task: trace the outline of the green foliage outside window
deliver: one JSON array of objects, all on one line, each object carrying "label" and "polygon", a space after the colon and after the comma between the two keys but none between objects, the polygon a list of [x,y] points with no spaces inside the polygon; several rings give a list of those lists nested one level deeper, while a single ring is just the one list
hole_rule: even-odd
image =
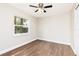
[{"label": "green foliage outside window", "polygon": [[27,24],[23,24],[26,22],[27,22],[27,20],[23,18],[17,17],[15,15],[14,19],[15,29],[15,34],[22,33],[27,33],[28,31],[28,29]]}]

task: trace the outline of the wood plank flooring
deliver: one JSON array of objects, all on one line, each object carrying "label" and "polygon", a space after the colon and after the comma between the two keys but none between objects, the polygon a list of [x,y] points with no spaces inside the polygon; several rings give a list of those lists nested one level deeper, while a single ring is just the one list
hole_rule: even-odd
[{"label": "wood plank flooring", "polygon": [[72,50],[70,46],[62,44],[51,42],[49,42],[41,40],[37,40],[35,41],[34,41],[30,43],[18,48],[6,53],[2,54],[2,56],[75,56],[75,55]]}]

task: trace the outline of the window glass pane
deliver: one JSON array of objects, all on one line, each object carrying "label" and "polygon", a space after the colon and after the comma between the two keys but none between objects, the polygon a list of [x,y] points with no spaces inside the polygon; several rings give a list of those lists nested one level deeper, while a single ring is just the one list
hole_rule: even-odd
[{"label": "window glass pane", "polygon": [[18,17],[15,16],[14,20],[15,28],[15,34],[20,33],[27,33],[28,31],[27,23],[26,19]]}]

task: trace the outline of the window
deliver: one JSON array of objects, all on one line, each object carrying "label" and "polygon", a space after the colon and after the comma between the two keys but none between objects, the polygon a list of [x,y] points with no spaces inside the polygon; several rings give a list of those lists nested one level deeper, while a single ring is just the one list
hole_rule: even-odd
[{"label": "window", "polygon": [[14,28],[15,34],[27,33],[28,32],[27,19],[22,18],[15,16],[14,17],[14,26],[15,30]]}]

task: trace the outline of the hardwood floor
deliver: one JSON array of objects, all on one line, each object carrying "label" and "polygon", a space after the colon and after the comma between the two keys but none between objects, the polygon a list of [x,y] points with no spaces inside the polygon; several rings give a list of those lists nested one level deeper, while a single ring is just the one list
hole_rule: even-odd
[{"label": "hardwood floor", "polygon": [[52,42],[49,42],[41,40],[37,40],[35,41],[34,41],[30,43],[18,48],[6,53],[2,54],[2,56],[75,56],[75,55],[72,50],[70,46],[56,43]]}]

